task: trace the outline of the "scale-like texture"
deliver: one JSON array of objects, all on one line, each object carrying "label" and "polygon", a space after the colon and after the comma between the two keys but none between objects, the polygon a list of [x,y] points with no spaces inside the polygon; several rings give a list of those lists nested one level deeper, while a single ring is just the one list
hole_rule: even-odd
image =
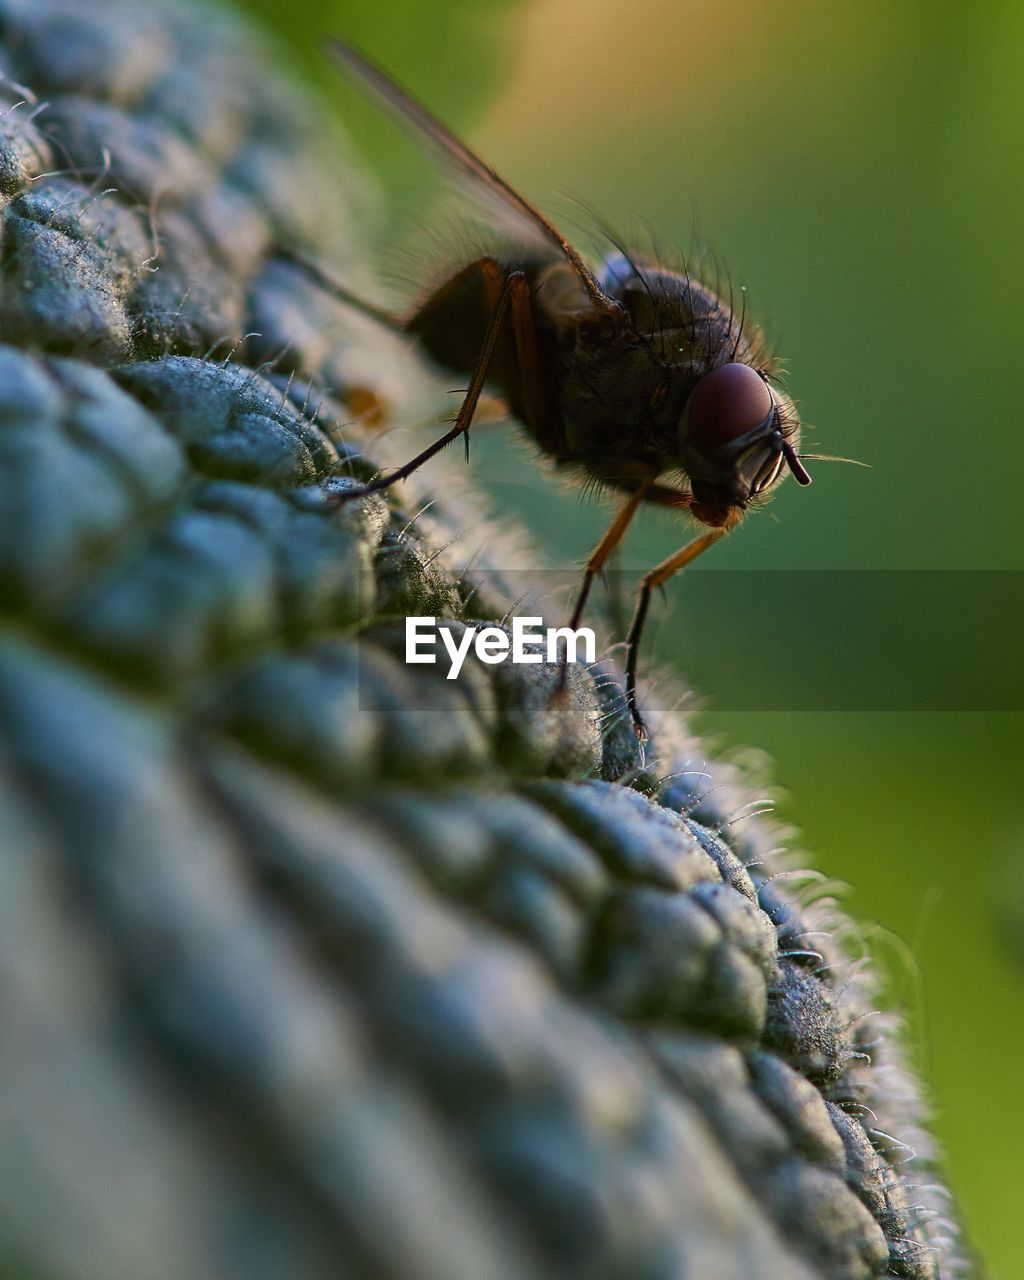
[{"label": "scale-like texture", "polygon": [[[363,183],[315,113],[273,79],[265,50],[234,22],[203,12],[116,0],[0,1],[2,256],[0,330],[0,1272],[59,1280],[283,1279],[522,1280],[860,1280],[961,1274],[910,1081],[898,1064],[897,1028],[872,1011],[870,981],[850,964],[852,930],[829,902],[802,900],[762,819],[741,820],[748,794],[666,715],[645,760],[622,713],[620,677],[611,667],[575,675],[567,705],[554,700],[549,666],[473,668],[458,683],[401,661],[399,621],[406,613],[499,617],[510,604],[492,567],[513,556],[509,535],[481,531],[469,498],[411,517],[381,500],[332,509],[323,493],[375,470],[374,431],[352,421],[369,407],[392,417],[425,399],[416,359],[330,298],[274,248],[301,244],[354,274],[359,254],[346,228],[347,193]],[[469,524],[486,554],[476,587],[445,544]]]}]

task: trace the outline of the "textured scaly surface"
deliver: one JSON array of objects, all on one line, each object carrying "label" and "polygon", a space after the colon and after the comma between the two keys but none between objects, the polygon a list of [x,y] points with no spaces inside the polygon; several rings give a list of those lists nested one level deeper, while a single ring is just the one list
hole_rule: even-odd
[{"label": "textured scaly surface", "polygon": [[398,620],[409,611],[460,619],[504,613],[500,573],[473,587],[460,570],[473,546],[444,547],[469,524],[490,565],[524,564],[514,534],[482,530],[472,496],[436,505],[419,519],[380,500],[332,511],[323,491],[375,471],[375,434],[350,423],[370,391],[395,416],[425,401],[416,361],[309,283],[274,247],[301,244],[355,274],[361,257],[345,211],[364,182],[324,136],[317,110],[272,76],[267,51],[234,20],[182,7],[101,0],[0,1],[0,190],[3,204],[0,339],[0,1225],[5,1275],[109,1280],[316,1277],[838,1280],[963,1274],[893,1022],[872,1013],[871,979],[851,965],[857,934],[829,902],[803,900],[764,820],[739,821],[750,794],[667,714],[644,761],[620,712],[620,676],[610,667],[577,676],[568,712],[552,709],[549,668],[478,668],[456,684],[400,661]]}]

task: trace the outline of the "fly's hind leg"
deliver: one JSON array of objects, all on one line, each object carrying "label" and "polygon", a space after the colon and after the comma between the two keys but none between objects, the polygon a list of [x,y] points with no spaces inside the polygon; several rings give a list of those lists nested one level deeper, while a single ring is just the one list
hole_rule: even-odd
[{"label": "fly's hind leg", "polygon": [[507,341],[505,325],[511,311],[514,322],[513,336],[529,321],[529,287],[525,274],[520,271],[512,271],[501,280],[499,265],[492,259],[485,257],[471,267],[479,271],[483,278],[489,313],[487,325],[468,388],[451,427],[446,433],[402,466],[360,487],[332,496],[339,505],[386,489],[409,476],[462,435],[466,438],[468,451],[468,434],[486,381],[504,340]]}]

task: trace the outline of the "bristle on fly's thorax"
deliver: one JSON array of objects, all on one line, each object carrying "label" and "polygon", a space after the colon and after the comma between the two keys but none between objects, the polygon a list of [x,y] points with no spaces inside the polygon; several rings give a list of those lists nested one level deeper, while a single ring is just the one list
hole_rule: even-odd
[{"label": "bristle on fly's thorax", "polygon": [[747,315],[745,290],[740,291],[740,305],[734,308],[732,296],[727,301],[683,266],[672,268],[626,255],[621,249],[605,257],[597,276],[603,288],[626,309],[635,332],[649,343],[667,364],[688,367],[696,380],[722,363],[737,362],[747,364],[770,376],[775,370],[775,362],[767,348],[763,334]]}]

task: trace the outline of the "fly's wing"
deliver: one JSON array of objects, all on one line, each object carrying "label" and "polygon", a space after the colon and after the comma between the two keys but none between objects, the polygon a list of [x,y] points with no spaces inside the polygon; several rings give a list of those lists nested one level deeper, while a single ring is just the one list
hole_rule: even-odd
[{"label": "fly's wing", "polygon": [[428,142],[446,164],[469,188],[513,215],[518,223],[525,225],[531,239],[539,238],[556,249],[570,263],[596,305],[608,309],[610,301],[576,250],[540,212],[431,113],[359,52],[336,38],[329,38],[326,47],[333,61],[345,78],[384,107],[419,138]]}]

